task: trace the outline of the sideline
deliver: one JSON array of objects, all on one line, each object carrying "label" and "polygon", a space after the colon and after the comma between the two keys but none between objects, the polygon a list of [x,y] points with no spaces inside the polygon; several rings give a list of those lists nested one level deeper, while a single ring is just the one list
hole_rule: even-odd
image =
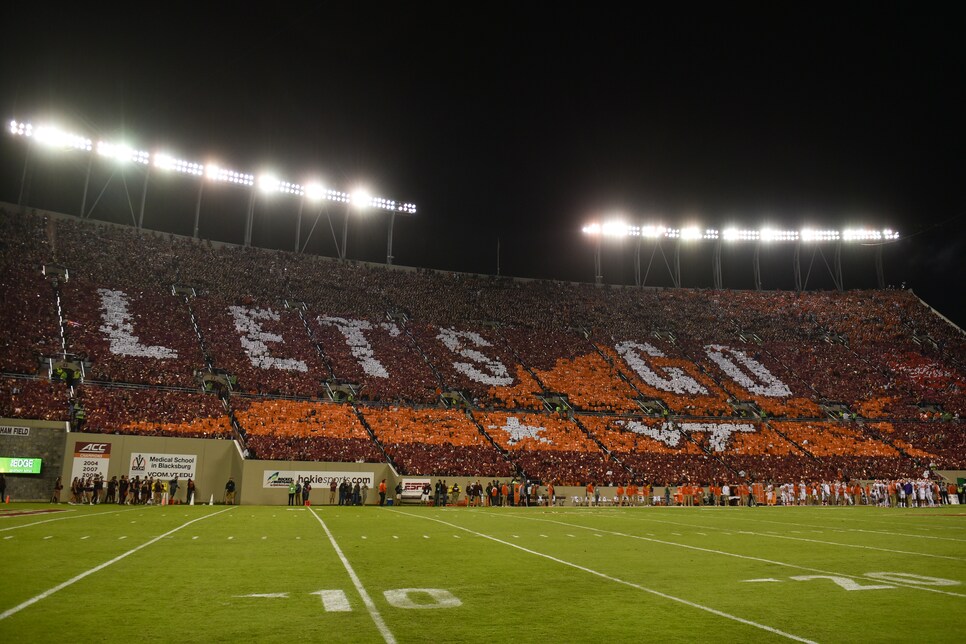
[{"label": "sideline", "polygon": [[[58,517],[21,525],[8,527],[4,528],[0,528],[0,532],[12,530],[39,525],[55,521],[80,518],[93,518],[131,511],[143,506],[135,506],[123,510],[119,510],[94,514],[79,514],[71,516]],[[76,510],[65,510],[65,512],[73,512]]]},{"label": "sideline", "polygon": [[[509,516],[498,513],[485,515],[503,518],[517,518],[532,521],[540,521],[564,526],[635,539],[713,554],[754,561],[828,575],[843,577],[859,580],[868,581],[865,576],[821,569],[768,559],[675,542],[656,538],[624,533],[600,528],[535,517],[529,517],[521,515]],[[966,594],[941,590],[924,586],[890,581],[889,583],[893,585],[911,589],[937,593],[966,599]],[[639,517],[644,520],[662,523],[675,523],[671,522]],[[677,523],[683,525],[694,528],[704,528],[709,527]]]},{"label": "sideline", "polygon": [[924,539],[942,540],[958,542],[966,542],[966,539],[932,535],[914,534],[899,532],[895,532],[884,530],[874,530],[850,527],[807,524],[784,521],[778,521],[746,516],[738,516],[737,514],[728,518],[730,518],[746,521],[750,521],[758,523],[764,523],[802,527],[842,532],[855,532]]},{"label": "sideline", "polygon": [[[729,528],[721,528],[717,526],[677,522],[641,516],[641,520],[695,528],[707,529],[765,537],[802,541],[827,545],[872,550],[900,554],[953,560],[958,561],[966,561],[966,558],[946,555],[890,549],[860,544],[854,544],[776,534]],[[824,530],[842,533],[848,531],[844,529],[825,526]],[[610,517],[618,517],[619,513],[612,513]],[[746,518],[744,520],[756,521],[756,519]],[[804,524],[790,524],[804,527]],[[627,517],[632,519],[635,517]]]},{"label": "sideline", "polygon": [[238,506],[229,508],[191,520],[116,557],[76,576],[0,614],[1,621],[75,583],[103,569],[152,544],[192,524],[228,511]]},{"label": "sideline", "polygon": [[778,629],[727,613],[710,607],[677,597],[625,580],[543,553],[461,526],[431,517],[390,509],[390,511],[407,516],[433,521],[519,550],[590,574],[616,583],[631,587],[644,592],[697,609],[796,641],[811,644],[816,644],[812,641],[783,631]]},{"label": "sideline", "polygon": [[387,644],[396,644],[396,640],[383,619],[377,608],[341,549],[338,545],[332,533],[314,508],[309,511],[316,519],[322,527],[328,537],[331,544],[340,559],[376,626]]}]

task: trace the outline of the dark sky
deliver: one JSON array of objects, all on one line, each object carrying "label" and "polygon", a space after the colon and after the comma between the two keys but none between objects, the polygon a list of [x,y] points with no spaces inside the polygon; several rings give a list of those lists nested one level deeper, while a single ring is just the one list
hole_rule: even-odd
[{"label": "dark sky", "polygon": [[[887,283],[907,285],[962,326],[966,325],[964,185],[966,44],[964,8],[889,2],[782,6],[724,3],[655,10],[636,3],[290,3],[257,9],[240,2],[202,10],[198,4],[105,9],[20,6],[5,9],[0,115],[39,123],[52,119],[75,131],[253,172],[270,171],[296,182],[316,175],[338,189],[367,184],[374,193],[419,205],[417,218],[395,221],[395,263],[494,273],[500,238],[502,274],[592,281],[594,243],[580,233],[581,225],[603,213],[624,212],[629,220],[710,226],[893,226],[904,238],[884,249]],[[31,163],[28,204],[78,213],[87,163],[83,155],[46,155]],[[197,182],[161,176],[151,178],[144,225],[191,235]],[[91,217],[128,223],[140,204],[143,173],[119,173],[103,163],[94,165],[88,209],[105,186]],[[202,236],[240,242],[247,196],[240,188],[205,188]],[[276,196],[256,201],[255,243],[288,250],[293,244],[298,200]],[[348,256],[384,262],[387,217],[372,213],[351,220]],[[0,200],[17,201],[25,151],[23,141],[4,133]],[[842,251],[846,287],[874,287],[874,248],[852,246]],[[605,282],[633,284],[633,242],[609,243],[603,249]],[[761,251],[765,288],[792,286],[791,246]],[[711,286],[711,252],[708,244],[681,252],[684,285]],[[725,286],[752,287],[751,245],[723,251]],[[830,287],[831,248],[801,254],[810,287]],[[671,246],[644,246],[642,263],[651,266],[647,284],[667,285]],[[323,216],[309,241],[308,251],[334,255],[333,234]],[[331,210],[340,235],[342,210]]]}]

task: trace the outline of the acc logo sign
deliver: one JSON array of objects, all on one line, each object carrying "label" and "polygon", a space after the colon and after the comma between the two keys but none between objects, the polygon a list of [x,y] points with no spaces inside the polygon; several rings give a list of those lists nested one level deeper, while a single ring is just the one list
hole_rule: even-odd
[{"label": "acc logo sign", "polygon": [[137,471],[145,471],[146,467],[146,462],[142,454],[137,454],[132,458],[131,470],[132,472]]},{"label": "acc logo sign", "polygon": [[81,453],[90,453],[103,454],[109,451],[110,445],[109,443],[86,443],[77,451]]}]

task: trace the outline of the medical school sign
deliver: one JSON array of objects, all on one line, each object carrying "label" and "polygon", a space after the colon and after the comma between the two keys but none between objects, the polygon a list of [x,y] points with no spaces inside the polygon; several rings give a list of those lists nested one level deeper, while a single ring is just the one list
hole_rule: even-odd
[{"label": "medical school sign", "polygon": [[197,455],[157,454],[137,452],[131,454],[129,477],[139,476],[143,478],[158,478],[164,480],[175,478],[195,478]]}]

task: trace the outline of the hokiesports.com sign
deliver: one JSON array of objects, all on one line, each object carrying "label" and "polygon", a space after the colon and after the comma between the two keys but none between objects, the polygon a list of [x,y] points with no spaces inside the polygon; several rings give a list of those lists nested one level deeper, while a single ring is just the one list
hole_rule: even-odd
[{"label": "hokiesports.com sign", "polygon": [[365,483],[371,489],[375,488],[374,472],[343,472],[329,471],[325,472],[313,471],[295,471],[265,470],[263,478],[263,488],[287,488],[291,482],[301,480],[310,482],[314,488],[319,489],[323,487],[328,488],[331,481],[335,480],[337,484],[345,481],[353,485],[357,482],[361,485]]},{"label": "hokiesports.com sign", "polygon": [[131,455],[129,476],[135,476],[164,479],[179,478],[196,478],[196,455],[158,454],[136,452]]}]

